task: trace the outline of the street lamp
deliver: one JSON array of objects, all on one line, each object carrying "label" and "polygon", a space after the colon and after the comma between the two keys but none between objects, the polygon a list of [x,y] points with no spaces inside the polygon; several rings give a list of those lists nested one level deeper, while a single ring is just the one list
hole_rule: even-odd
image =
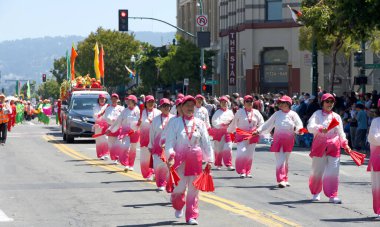
[{"label": "street lamp", "polygon": [[[201,81],[200,85],[201,85],[200,93],[203,94],[203,70],[201,66],[200,69],[200,76]],[[198,0],[200,1],[196,5],[200,7],[200,15],[203,15],[203,2],[202,0]],[[201,64],[199,65],[203,66],[204,64],[204,48],[201,48],[201,60],[200,58]],[[204,30],[204,29],[202,26],[201,29],[202,33]]]}]

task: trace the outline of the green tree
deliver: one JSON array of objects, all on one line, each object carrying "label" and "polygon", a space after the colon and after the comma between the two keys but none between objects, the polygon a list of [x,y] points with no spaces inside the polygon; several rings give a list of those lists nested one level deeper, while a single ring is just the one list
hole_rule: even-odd
[{"label": "green tree", "polygon": [[83,41],[78,43],[77,51],[78,55],[75,67],[77,73],[81,75],[89,74],[93,77],[95,77],[94,66],[94,47],[97,41],[98,42],[100,49],[102,44],[105,53],[104,57],[105,67],[105,86],[118,86],[126,84],[130,81],[129,77],[124,65],[131,66],[130,61],[131,55],[135,54],[139,51],[140,43],[139,41],[135,40],[134,36],[127,33],[123,33],[113,30],[107,30],[99,27],[96,32],[91,34]]},{"label": "green tree", "polygon": [[55,99],[58,99],[60,92],[60,86],[56,80],[49,79],[44,83],[40,84],[40,85],[38,88],[37,94],[42,97],[45,98],[47,98],[51,97]]},{"label": "green tree", "polygon": [[54,60],[53,67],[50,71],[60,85],[67,76],[67,72],[66,57],[62,57],[58,59],[56,59]]}]

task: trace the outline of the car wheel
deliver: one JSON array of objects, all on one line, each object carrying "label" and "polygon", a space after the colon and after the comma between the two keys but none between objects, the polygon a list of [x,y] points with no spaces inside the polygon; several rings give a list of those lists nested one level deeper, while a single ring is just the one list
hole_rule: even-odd
[{"label": "car wheel", "polygon": [[64,132],[63,134],[63,141],[66,141],[67,137],[67,136]]},{"label": "car wheel", "polygon": [[74,136],[66,135],[66,142],[69,143],[74,143]]}]

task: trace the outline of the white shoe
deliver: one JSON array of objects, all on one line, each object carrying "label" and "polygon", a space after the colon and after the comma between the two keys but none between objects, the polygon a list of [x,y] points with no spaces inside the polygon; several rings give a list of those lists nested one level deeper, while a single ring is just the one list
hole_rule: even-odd
[{"label": "white shoe", "polygon": [[340,199],[337,197],[333,197],[329,199],[329,202],[336,204],[341,204],[342,203],[341,199]]},{"label": "white shoe", "polygon": [[134,168],[133,167],[129,167],[129,171],[134,171]]},{"label": "white shoe", "polygon": [[155,180],[154,175],[149,176],[151,177],[146,178],[147,181],[154,181]]},{"label": "white shoe", "polygon": [[312,198],[312,201],[320,201],[320,194],[318,193],[319,194],[314,194]]},{"label": "white shoe", "polygon": [[163,191],[167,188],[163,187],[158,187],[157,190],[159,191]]},{"label": "white shoe", "polygon": [[292,185],[288,182],[285,182],[286,186],[289,187]]},{"label": "white shoe", "polygon": [[197,223],[196,219],[191,219],[193,218],[189,219],[189,222],[188,220],[187,224],[192,225],[198,225],[198,221]]},{"label": "white shoe", "polygon": [[217,171],[218,170],[221,170],[221,166],[216,166]]},{"label": "white shoe", "polygon": [[119,164],[118,160],[116,160],[112,163],[115,165],[118,165]]},{"label": "white shoe", "polygon": [[111,158],[107,155],[103,156],[104,160],[109,160]]},{"label": "white shoe", "polygon": [[181,210],[175,210],[175,217],[177,218],[181,218],[183,215],[183,209]]},{"label": "white shoe", "polygon": [[287,182],[281,181],[278,185],[279,188],[285,188],[287,186],[286,183]]},{"label": "white shoe", "polygon": [[380,214],[377,214],[379,215],[375,218],[378,220],[380,220]]},{"label": "white shoe", "polygon": [[101,159],[99,160],[105,160],[105,157],[103,156],[99,158]]},{"label": "white shoe", "polygon": [[240,178],[245,178],[247,175],[245,173],[241,173],[243,174],[240,174]]},{"label": "white shoe", "polygon": [[253,178],[253,175],[251,174],[247,174],[246,177],[249,178]]},{"label": "white shoe", "polygon": [[236,169],[232,166],[228,166],[227,169],[229,171],[234,171]]}]

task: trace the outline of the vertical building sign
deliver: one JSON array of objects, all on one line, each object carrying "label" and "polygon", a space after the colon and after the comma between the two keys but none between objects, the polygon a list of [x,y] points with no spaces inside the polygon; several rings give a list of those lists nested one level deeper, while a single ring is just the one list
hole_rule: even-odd
[{"label": "vertical building sign", "polygon": [[228,70],[228,77],[229,85],[234,86],[236,85],[236,33],[230,33],[229,36],[229,52],[228,65],[229,63]]}]

